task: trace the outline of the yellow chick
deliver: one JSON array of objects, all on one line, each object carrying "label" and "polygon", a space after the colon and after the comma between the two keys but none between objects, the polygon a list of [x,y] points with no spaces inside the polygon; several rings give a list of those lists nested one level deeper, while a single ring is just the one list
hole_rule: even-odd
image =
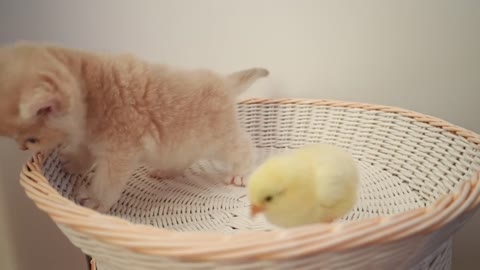
[{"label": "yellow chick", "polygon": [[359,183],[359,176],[356,164],[352,156],[344,150],[334,145],[321,144],[307,146],[270,158],[252,173],[247,184],[248,197],[251,203],[251,213],[252,217],[259,213],[263,212],[269,222],[277,226],[288,228],[301,225],[323,222],[330,222],[348,213],[353,207],[356,202]]}]

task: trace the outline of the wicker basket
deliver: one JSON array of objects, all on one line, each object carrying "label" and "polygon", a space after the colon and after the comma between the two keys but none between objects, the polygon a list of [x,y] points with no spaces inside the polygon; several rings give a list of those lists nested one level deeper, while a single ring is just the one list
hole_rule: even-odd
[{"label": "wicker basket", "polygon": [[336,144],[350,151],[359,163],[361,174],[360,199],[352,212],[337,222],[330,224],[321,224],[282,230],[272,227],[261,217],[251,221],[244,187],[225,186],[213,180],[221,175],[222,168],[218,164],[207,161],[198,162],[187,171],[184,177],[162,181],[149,178],[146,173],[148,168],[138,168],[121,199],[111,210],[110,215],[103,215],[70,201],[72,192],[79,184],[89,180],[87,176],[69,175],[64,172],[55,152],[35,155],[21,172],[21,182],[28,196],[57,223],[60,228],[74,244],[93,257],[99,270],[166,269],[430,269],[450,269],[452,236],[473,213],[480,200],[480,136],[435,118],[396,108],[365,104],[317,100],[267,100],[253,99],[239,104],[239,115],[257,147],[258,161],[286,149],[319,142]]}]

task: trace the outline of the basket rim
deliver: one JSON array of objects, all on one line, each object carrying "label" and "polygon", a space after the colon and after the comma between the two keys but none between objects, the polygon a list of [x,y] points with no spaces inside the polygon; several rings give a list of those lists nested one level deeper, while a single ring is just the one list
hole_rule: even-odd
[{"label": "basket rim", "polygon": [[[285,260],[325,251],[334,252],[365,246],[387,243],[420,234],[425,234],[438,229],[465,213],[478,207],[480,200],[480,171],[471,181],[465,181],[457,187],[455,191],[444,196],[428,207],[415,209],[387,217],[378,217],[359,220],[346,223],[317,224],[270,232],[248,231],[230,235],[207,232],[178,232],[130,222],[121,218],[101,214],[93,210],[78,205],[59,194],[49,183],[42,171],[42,165],[45,160],[45,154],[37,153],[24,166],[20,174],[20,182],[29,198],[43,211],[47,213],[57,224],[82,233],[103,243],[125,248],[135,253],[163,256],[186,261],[251,260]],[[451,124],[438,118],[395,107],[363,103],[313,99],[248,99],[240,104],[264,104],[309,105],[356,108],[394,113],[412,118],[416,121],[423,122],[448,131],[464,138],[480,147],[480,136],[473,132]]]}]

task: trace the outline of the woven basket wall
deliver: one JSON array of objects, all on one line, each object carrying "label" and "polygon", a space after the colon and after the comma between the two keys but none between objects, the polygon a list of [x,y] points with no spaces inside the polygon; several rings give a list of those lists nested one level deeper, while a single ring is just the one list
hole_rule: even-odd
[{"label": "woven basket wall", "polygon": [[270,155],[309,143],[330,143],[343,147],[352,153],[359,164],[361,176],[360,199],[352,212],[333,224],[320,224],[285,230],[274,228],[261,217],[250,220],[245,188],[222,185],[216,178],[222,177],[222,168],[216,163],[201,161],[190,168],[183,177],[172,180],[161,180],[149,178],[146,173],[148,168],[138,168],[123,196],[111,210],[110,215],[102,215],[71,202],[74,189],[88,181],[88,176],[70,175],[64,172],[55,152],[36,155],[24,168],[21,174],[21,183],[32,200],[55,221],[72,243],[94,258],[99,270],[166,269],[432,269],[450,269],[452,236],[471,216],[479,203],[480,185],[480,136],[435,118],[396,108],[365,104],[317,100],[264,100],[254,99],[239,104],[239,117],[255,142],[259,163]]}]

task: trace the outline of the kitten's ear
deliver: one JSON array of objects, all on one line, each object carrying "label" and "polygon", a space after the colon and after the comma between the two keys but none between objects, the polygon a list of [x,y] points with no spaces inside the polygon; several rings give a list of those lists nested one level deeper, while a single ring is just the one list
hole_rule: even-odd
[{"label": "kitten's ear", "polygon": [[40,88],[33,91],[25,94],[21,99],[19,106],[19,110],[21,118],[26,120],[31,119],[35,117],[40,117],[53,116],[57,115],[60,111],[61,103],[60,97],[55,93],[50,92]]}]

